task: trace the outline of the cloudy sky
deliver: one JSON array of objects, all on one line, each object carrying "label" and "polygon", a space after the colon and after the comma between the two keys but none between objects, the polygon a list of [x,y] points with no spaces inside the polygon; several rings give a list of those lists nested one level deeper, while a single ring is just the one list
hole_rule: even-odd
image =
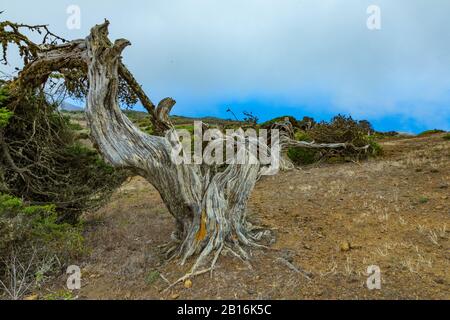
[{"label": "cloudy sky", "polygon": [[[88,34],[90,27],[106,18],[111,21],[111,38],[127,38],[133,43],[124,53],[124,61],[143,85],[154,103],[169,95],[178,101],[172,113],[193,116],[207,115],[228,117],[226,111],[230,106],[238,116],[244,111],[250,111],[264,120],[280,115],[289,114],[299,117],[310,115],[320,119],[328,119],[334,114],[343,113],[372,121],[378,130],[418,131],[435,128],[450,129],[450,1],[446,0],[185,0],[95,0],[46,0],[32,1],[15,0],[0,4],[0,10],[6,11],[1,17],[30,24],[47,23],[57,33],[67,38],[82,38]],[[381,10],[381,30],[369,30],[366,23],[369,16],[366,9],[371,5],[378,5]],[[66,23],[69,16],[66,11],[69,5],[78,5],[81,11],[81,29],[70,30]]]}]

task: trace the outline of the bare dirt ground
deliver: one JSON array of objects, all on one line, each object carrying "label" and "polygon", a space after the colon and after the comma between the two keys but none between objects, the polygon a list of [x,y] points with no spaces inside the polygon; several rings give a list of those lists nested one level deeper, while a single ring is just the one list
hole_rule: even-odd
[{"label": "bare dirt ground", "polygon": [[[82,260],[73,262],[82,267],[82,288],[77,294],[80,299],[450,299],[450,142],[443,140],[441,134],[427,137],[392,140],[383,143],[385,153],[383,157],[365,162],[325,165],[282,173],[273,177],[265,177],[257,184],[249,204],[249,220],[274,230],[276,240],[269,250],[252,250],[252,267],[231,256],[220,256],[212,277],[208,274],[192,278],[192,288],[187,288],[181,283],[166,292],[162,292],[168,285],[186,273],[191,265],[181,266],[175,262],[165,263],[157,247],[168,242],[175,223],[154,188],[141,178],[133,178],[118,191],[108,205],[94,214],[87,216],[86,245],[90,250]],[[381,268],[382,290],[367,290],[367,268],[372,264]],[[66,277],[61,277],[50,289],[64,288]],[[304,273],[297,273],[286,266],[286,260]]]}]

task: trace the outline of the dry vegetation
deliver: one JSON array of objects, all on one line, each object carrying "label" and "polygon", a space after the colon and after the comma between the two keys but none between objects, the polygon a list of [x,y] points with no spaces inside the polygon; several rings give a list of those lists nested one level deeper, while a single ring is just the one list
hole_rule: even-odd
[{"label": "dry vegetation", "polygon": [[[192,279],[192,288],[185,288],[182,283],[165,292],[167,285],[188,271],[174,263],[166,263],[156,247],[168,242],[173,229],[173,221],[156,191],[142,178],[132,178],[117,192],[112,202],[88,218],[86,240],[91,253],[77,263],[82,266],[83,286],[77,294],[79,298],[148,299],[218,299],[222,298],[257,299],[267,298],[276,299],[379,299],[415,299],[419,298],[450,299],[449,254],[450,202],[450,143],[443,138],[444,133],[415,138],[390,140],[383,143],[384,157],[361,163],[323,164],[264,178],[254,190],[249,205],[250,220],[275,230],[276,240],[269,250],[253,250],[251,266],[232,256],[220,257],[212,278],[208,274]],[[380,266],[382,273],[382,289],[371,291],[366,288],[366,268],[373,264]],[[64,277],[41,293],[58,292],[65,284]]]}]

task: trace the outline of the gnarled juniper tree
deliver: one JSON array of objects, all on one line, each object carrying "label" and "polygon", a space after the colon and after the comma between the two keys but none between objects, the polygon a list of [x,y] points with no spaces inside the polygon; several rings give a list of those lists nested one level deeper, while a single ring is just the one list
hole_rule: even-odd
[{"label": "gnarled juniper tree", "polygon": [[[157,189],[169,211],[176,220],[176,228],[172,236],[172,242],[165,247],[168,258],[179,258],[182,265],[191,257],[196,257],[189,276],[213,269],[220,252],[226,250],[243,259],[248,259],[248,247],[261,247],[260,240],[266,232],[248,223],[246,216],[246,206],[251,192],[265,167],[260,162],[230,163],[226,166],[198,164],[175,164],[172,160],[173,143],[167,137],[166,133],[174,130],[169,118],[169,113],[175,102],[172,98],[165,98],[156,106],[152,103],[121,59],[121,53],[130,43],[122,38],[112,43],[108,38],[108,20],[104,23],[93,27],[88,37],[80,40],[64,41],[45,30],[48,36],[60,41],[36,45],[21,33],[19,25],[8,22],[0,24],[2,43],[16,43],[26,58],[24,68],[9,86],[16,90],[15,95],[20,97],[22,90],[34,90],[48,82],[55,73],[62,75],[65,80],[65,87],[72,94],[86,97],[86,112],[92,138],[103,156],[114,166],[128,169],[145,178]],[[122,112],[119,106],[119,99],[131,101],[139,99],[150,115],[155,135],[149,135],[139,130]],[[349,144],[339,143],[328,145],[294,141],[291,125],[287,122],[274,124],[276,128],[281,130],[280,144],[283,149],[292,146],[308,148],[348,148]],[[247,147],[242,157],[249,159],[255,156]],[[211,264],[209,268],[200,271],[199,267],[207,261]],[[290,165],[286,159],[285,167]]]}]

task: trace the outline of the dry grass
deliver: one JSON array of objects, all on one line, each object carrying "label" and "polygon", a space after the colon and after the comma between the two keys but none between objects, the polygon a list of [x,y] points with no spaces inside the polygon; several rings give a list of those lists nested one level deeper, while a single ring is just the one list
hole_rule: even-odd
[{"label": "dry grass", "polygon": [[[92,254],[80,263],[88,274],[97,274],[101,276],[88,279],[80,293],[81,298],[169,298],[175,293],[184,299],[259,299],[263,298],[286,299],[336,299],[340,298],[361,299],[385,299],[450,298],[449,240],[447,227],[450,223],[450,144],[439,135],[392,141],[385,144],[385,157],[357,164],[320,165],[284,173],[274,177],[264,177],[256,187],[249,204],[249,216],[252,221],[275,231],[277,239],[270,250],[257,250],[252,252],[252,268],[229,255],[219,257],[213,278],[203,276],[193,279],[193,289],[186,289],[180,284],[163,294],[159,291],[168,285],[161,278],[150,286],[146,284],[145,278],[149,270],[156,270],[172,283],[185,273],[187,268],[173,262],[165,264],[156,247],[169,240],[174,223],[155,190],[140,178],[134,178],[120,190],[109,205],[98,212],[96,217],[105,223],[95,225],[87,235],[88,243],[92,248]],[[371,265],[380,266],[382,274],[382,290],[371,290],[364,286],[367,278],[366,269]],[[278,262],[284,251],[292,253],[292,265],[311,274],[311,281]],[[350,244],[348,250],[342,250],[342,242]],[[420,197],[426,197],[428,201],[420,201]],[[279,193],[287,195],[280,198]]]}]

